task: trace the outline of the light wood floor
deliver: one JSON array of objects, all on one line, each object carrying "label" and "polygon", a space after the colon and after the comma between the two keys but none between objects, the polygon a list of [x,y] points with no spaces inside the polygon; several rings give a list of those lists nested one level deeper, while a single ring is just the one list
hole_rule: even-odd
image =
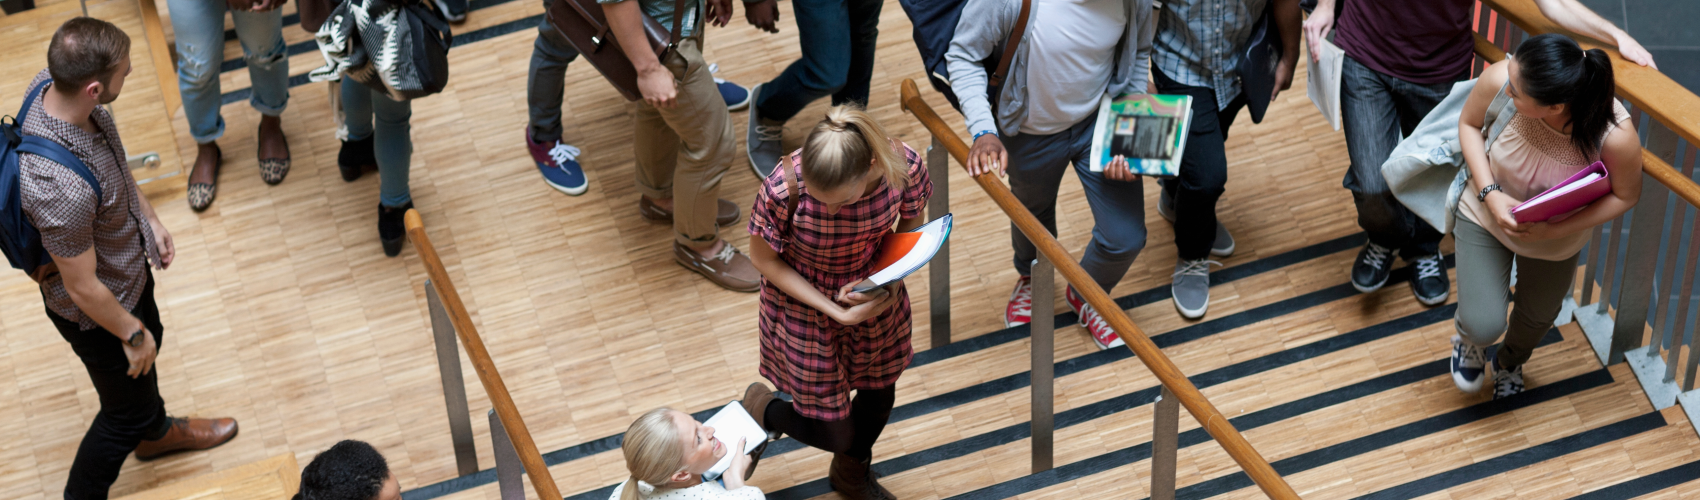
[{"label": "light wood floor", "polygon": [[[527,29],[455,48],[450,89],[414,104],[413,196],[542,451],[553,451],[622,432],[636,414],[664,405],[696,412],[724,404],[757,376],[756,296],[723,291],[670,261],[669,229],[638,217],[626,105],[587,63],[575,63],[567,76],[566,139],[582,148],[592,187],[583,197],[565,197],[541,183],[524,150],[525,76],[535,31]],[[425,307],[423,269],[411,248],[395,259],[382,257],[375,232],[377,179],[341,182],[324,86],[295,86],[284,120],[296,166],[282,186],[264,186],[254,171],[255,115],[244,102],[226,106],[225,166],[219,199],[206,213],[190,212],[177,189],[154,188],[154,202],[178,242],[178,263],[157,277],[167,336],[158,367],[168,410],[178,415],[237,417],[242,435],[219,449],[126,466],[113,492],[121,495],[290,453],[302,464],[341,438],[367,440],[384,452],[406,491],[452,479],[455,471]],[[1411,427],[1486,400],[1452,390],[1443,375],[1426,376],[1245,430],[1249,440],[1273,461],[1328,449],[1342,456],[1286,477],[1307,498],[1354,498],[1652,413],[1631,374],[1618,365],[1604,382],[1508,412],[1412,434]],[[1355,249],[1340,247],[1217,286],[1204,323],[1181,320],[1165,299],[1128,312],[1150,334],[1188,335],[1165,352],[1190,375],[1258,363],[1295,349],[1316,348],[1424,311],[1400,284],[1372,294],[1338,294]],[[1304,96],[1302,71],[1294,91],[1283,95],[1260,126],[1242,115],[1228,144],[1231,176],[1218,213],[1239,242],[1230,269],[1356,234],[1350,195],[1338,185],[1346,164],[1343,137],[1328,127]],[[85,372],[45,318],[35,286],[17,273],[0,273],[0,461],[0,498],[57,498],[79,438],[99,407]],[[984,397],[891,424],[875,451],[880,463],[1026,422],[1028,392],[974,389],[1026,370],[1027,342],[1020,340],[910,369],[897,391],[900,408],[963,389]],[[1446,358],[1451,325],[1439,315],[1409,328],[1207,386],[1203,392],[1228,416],[1250,415],[1395,375]],[[1423,498],[1560,497],[1597,489],[1700,459],[1700,438],[1674,408],[1659,428],[1481,478],[1446,483]],[[1002,329],[1000,312],[1013,281],[1006,220],[968,177],[955,170],[949,179],[956,214],[951,305],[958,340]],[[1026,476],[1028,442],[1017,440],[891,474],[884,483],[904,498],[945,498]],[[782,3],[782,33],[765,35],[741,22],[709,30],[708,60],[722,64],[722,77],[749,85],[772,77],[799,54],[790,3]],[[893,133],[918,148],[928,137],[896,104],[897,81],[922,77],[907,18],[894,0],[884,10],[871,110]],[[146,57],[135,57],[136,69],[115,108],[131,151],[193,149],[180,113],[170,138]],[[46,38],[77,6],[64,1],[0,21],[0,41],[17,48],[0,56],[14,71],[0,79],[0,110],[16,107],[24,80],[43,64]],[[1057,431],[1057,465],[1064,467],[1150,440],[1148,400]],[[1058,377],[1057,412],[1082,408],[1156,385],[1135,360],[1121,360]],[[1138,497],[1148,488],[1148,461],[1136,461],[1020,494],[1022,498]],[[1148,246],[1113,295],[1122,296],[1168,284],[1175,256],[1172,232],[1147,195]],[[1532,390],[1602,370],[1572,325],[1561,342],[1541,349],[1527,369]],[[823,479],[828,456],[802,449],[764,459],[754,483],[770,492]],[[604,452],[551,469],[568,496],[598,490],[626,476],[618,452]],[[1179,483],[1183,488],[1230,476],[1239,469],[1208,441],[1181,450]],[[1058,237],[1071,249],[1085,245],[1093,220],[1071,175],[1064,181]],[[541,14],[537,1],[517,0],[474,11],[457,35]],[[482,388],[467,374],[481,469],[493,466]],[[747,210],[757,182],[740,154],[721,189]],[[1058,360],[1097,354],[1078,326],[1057,331]],[[142,39],[133,4],[108,0],[89,7]],[[793,122],[786,136],[792,147],[827,103],[818,101]],[[291,57],[292,73],[303,73],[323,63],[315,51]],[[909,281],[917,312],[929,308],[924,277]],[[1659,498],[1700,497],[1700,485],[1689,483],[1661,492]],[[484,485],[445,498],[498,498],[494,485]],[[248,87],[245,70],[223,76],[224,92]],[[930,348],[926,314],[918,314],[916,350]],[[720,234],[743,249],[749,244],[741,224]],[[1256,489],[1227,487],[1229,497],[1256,497]],[[297,26],[284,29],[291,43],[309,39]],[[740,132],[746,112],[731,115]]]}]

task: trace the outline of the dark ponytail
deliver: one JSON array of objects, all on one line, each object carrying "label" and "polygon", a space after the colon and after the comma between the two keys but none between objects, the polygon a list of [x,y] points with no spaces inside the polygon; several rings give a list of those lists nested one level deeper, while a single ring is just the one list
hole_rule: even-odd
[{"label": "dark ponytail", "polygon": [[1583,50],[1573,39],[1557,34],[1544,34],[1527,39],[1518,46],[1514,56],[1520,68],[1520,81],[1512,83],[1523,93],[1543,104],[1566,104],[1570,115],[1572,145],[1587,158],[1593,158],[1598,154],[1605,135],[1615,120],[1615,80],[1609,56],[1601,49]]}]

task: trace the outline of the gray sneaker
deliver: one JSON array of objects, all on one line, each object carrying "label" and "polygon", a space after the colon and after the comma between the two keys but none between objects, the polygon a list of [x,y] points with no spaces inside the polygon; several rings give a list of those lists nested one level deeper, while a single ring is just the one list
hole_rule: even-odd
[{"label": "gray sneaker", "polygon": [[766,179],[777,166],[783,153],[783,123],[773,123],[760,117],[758,106],[754,105],[756,97],[760,95],[761,85],[758,84],[750,89],[750,99],[746,147],[748,158],[752,169],[759,178]]},{"label": "gray sneaker", "polygon": [[[1216,233],[1210,251],[1211,256],[1224,257],[1232,256],[1235,249],[1235,241],[1223,224],[1218,220],[1216,228]],[[1165,189],[1160,189],[1160,201],[1158,207],[1158,212],[1160,216],[1172,224],[1175,220],[1174,209],[1174,200]]]},{"label": "gray sneaker", "polygon": [[1209,302],[1209,265],[1221,266],[1219,262],[1203,259],[1195,260],[1178,260],[1174,273],[1171,291],[1174,303],[1179,313],[1187,319],[1196,319],[1205,315]]}]

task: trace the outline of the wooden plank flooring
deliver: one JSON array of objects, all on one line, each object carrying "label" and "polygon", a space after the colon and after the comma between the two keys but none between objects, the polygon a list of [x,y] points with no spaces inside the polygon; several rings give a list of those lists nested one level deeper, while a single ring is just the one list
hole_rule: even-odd
[{"label": "wooden plank flooring", "polygon": [[[1484,397],[1458,394],[1432,366],[1449,353],[1450,313],[1418,306],[1401,283],[1360,295],[1345,285],[1357,230],[1349,194],[1338,185],[1347,163],[1342,134],[1330,130],[1303,95],[1303,73],[1262,125],[1241,116],[1228,143],[1231,177],[1218,213],[1239,243],[1224,272],[1255,271],[1214,287],[1211,313],[1201,322],[1181,320],[1165,298],[1135,305],[1129,313],[1271,461],[1313,465],[1286,476],[1306,498],[1351,498],[1405,485],[1565,439],[1595,437],[1653,412],[1627,369],[1602,370],[1573,326],[1561,328],[1563,341],[1541,348],[1528,368],[1530,386],[1557,394],[1536,404],[1442,426],[1435,419],[1490,411]],[[575,63],[567,75],[567,140],[581,147],[593,188],[581,197],[566,197],[541,184],[522,146],[526,72],[535,31],[525,28],[454,48],[450,89],[415,103],[413,197],[540,447],[546,453],[620,433],[635,415],[662,404],[694,412],[724,404],[757,376],[756,297],[723,291],[670,262],[669,229],[638,218],[625,104],[586,63]],[[237,416],[243,435],[217,450],[125,465],[115,496],[289,454],[303,464],[339,439],[363,439],[383,450],[406,491],[455,478],[423,291],[424,273],[412,249],[394,260],[381,256],[375,232],[376,176],[345,184],[338,177],[324,85],[295,86],[284,120],[296,166],[282,186],[265,186],[253,172],[255,113],[242,101],[225,106],[227,158],[219,200],[205,213],[190,212],[175,189],[149,191],[178,243],[178,263],[157,278],[167,340],[159,362],[168,409],[176,415]],[[1029,395],[1024,385],[999,382],[1026,372],[1026,338],[914,366],[899,385],[898,414],[875,449],[880,466],[905,466],[883,481],[903,498],[945,498],[997,487],[1023,498],[1141,497],[1148,487],[1149,460],[1118,462],[1065,481],[1035,482],[1028,474],[1026,426]],[[47,320],[34,285],[17,273],[0,273],[0,443],[0,498],[57,498],[79,439],[99,405],[85,373]],[[1057,465],[1078,470],[1150,439],[1149,394],[1156,381],[1138,362],[1095,350],[1077,325],[1057,331],[1057,359],[1086,368],[1058,373],[1058,417],[1102,411],[1057,430]],[[1700,459],[1700,438],[1676,409],[1656,428],[1424,493],[1421,498],[1554,498],[1596,490]],[[954,169],[949,179],[959,226],[953,237],[952,309],[957,340],[997,332],[1011,282],[1008,223],[968,177]],[[919,149],[929,138],[896,104],[897,81],[921,77],[907,19],[893,0],[883,11],[871,111],[896,135]],[[799,54],[794,23],[769,36],[738,22],[709,30],[708,60],[721,63],[721,76],[748,85],[774,76]],[[47,35],[77,4],[44,1],[37,13],[0,19],[0,40],[21,49],[0,55],[15,71],[0,81],[0,108],[17,105],[23,80],[43,63]],[[131,151],[193,146],[179,112],[177,138],[156,137],[166,110],[147,111],[152,80],[146,58],[140,56],[117,113]],[[805,448],[765,458],[753,483],[783,499],[818,496],[829,456]],[[1126,296],[1167,285],[1175,257],[1170,226],[1155,214],[1156,195],[1147,196],[1148,246],[1112,296]],[[1239,470],[1213,443],[1183,447],[1179,467],[1183,496],[1213,488],[1231,499],[1260,496],[1231,479]],[[567,495],[594,492],[626,476],[619,453],[602,451],[551,468]],[[491,33],[543,11],[534,0],[482,1],[456,34]],[[1067,176],[1059,209],[1059,239],[1071,249],[1085,245],[1093,223],[1077,181]],[[467,374],[481,469],[491,467],[486,395]],[[747,208],[758,184],[739,154],[721,194]],[[142,39],[133,4],[105,0],[89,7]],[[794,147],[827,103],[818,101],[788,127],[787,144]],[[291,57],[291,71],[300,75],[323,63],[315,51]],[[916,311],[930,308],[924,277],[909,280]],[[442,497],[497,499],[493,483]],[[244,69],[222,75],[225,93],[248,87]],[[1700,484],[1688,483],[1652,497],[1700,497]],[[741,224],[720,233],[740,248],[749,244]],[[915,324],[916,349],[930,349],[928,324]],[[290,44],[309,40],[297,27],[287,26]],[[225,58],[241,57],[230,41]]]}]

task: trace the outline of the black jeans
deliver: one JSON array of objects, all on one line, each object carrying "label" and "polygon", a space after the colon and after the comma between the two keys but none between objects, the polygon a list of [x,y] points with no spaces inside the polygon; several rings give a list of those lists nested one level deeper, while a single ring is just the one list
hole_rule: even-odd
[{"label": "black jeans", "polygon": [[752,104],[758,107],[761,118],[788,121],[814,100],[830,95],[834,106],[854,102],[866,105],[870,92],[880,14],[883,4],[881,0],[795,0],[793,4],[802,54],[801,58],[791,64],[775,79],[760,86],[760,93]]},{"label": "black jeans", "polygon": [[[105,499],[126,458],[141,441],[159,439],[168,432],[170,425],[158,388],[157,367],[139,378],[128,377],[129,361],[118,338],[103,328],[82,331],[78,323],[61,317],[49,310],[47,315],[84,364],[96,389],[101,407],[80,444],[72,464],[64,494],[65,499]],[[164,330],[154,296],[154,282],[150,275],[137,306],[131,311],[152,332],[156,345],[161,345]]]},{"label": "black jeans", "polygon": [[1239,111],[1247,105],[1243,92],[1223,107],[1219,107],[1215,92],[1210,88],[1184,85],[1173,80],[1153,64],[1152,69],[1159,93],[1191,95],[1193,115],[1178,177],[1161,184],[1174,201],[1174,230],[1178,257],[1184,261],[1207,258],[1216,233],[1217,220],[1215,211],[1216,203],[1224,192],[1227,178],[1227,161],[1225,155],[1225,142],[1231,125]]},{"label": "black jeans", "polygon": [[790,435],[798,441],[815,448],[837,454],[844,454],[859,460],[871,460],[873,445],[887,424],[895,401],[895,385],[886,389],[872,390],[859,390],[852,400],[849,418],[836,421],[824,421],[803,416],[796,412],[791,404],[782,400],[773,400],[765,410],[764,423],[770,428]]},{"label": "black jeans", "polygon": [[[1358,222],[1373,243],[1397,251],[1408,261],[1417,257],[1437,255],[1443,235],[1403,206],[1392,194],[1381,173],[1381,167],[1402,138],[1409,135],[1427,114],[1450,93],[1452,83],[1417,84],[1375,71],[1348,56],[1343,63],[1341,89],[1341,112],[1350,164],[1342,183],[1352,193],[1358,214]],[[1457,81],[1467,79],[1467,73],[1458,75]]]}]

